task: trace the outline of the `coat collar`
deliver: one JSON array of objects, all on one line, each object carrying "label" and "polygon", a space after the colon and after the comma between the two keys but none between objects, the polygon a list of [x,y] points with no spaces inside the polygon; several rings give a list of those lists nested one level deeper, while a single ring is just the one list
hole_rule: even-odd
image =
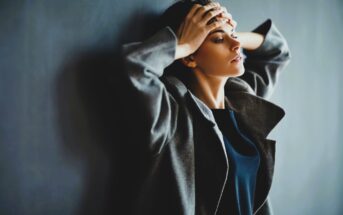
[{"label": "coat collar", "polygon": [[[266,138],[267,136],[276,125],[285,115],[285,111],[281,107],[262,98],[248,93],[246,92],[239,91],[235,92],[226,92],[225,102],[225,106],[228,107],[234,111],[237,117],[244,125],[243,125],[250,133],[254,133],[258,135],[263,138]],[[215,119],[211,110],[207,105],[198,98],[189,90],[187,90],[187,94],[189,94],[193,101],[196,105],[206,120],[210,122],[212,126],[216,125]]]},{"label": "coat collar", "polygon": [[[225,106],[235,111],[237,118],[243,125],[240,125],[247,129],[249,133],[255,134],[262,138],[266,138],[271,131],[285,115],[285,111],[281,107],[258,96],[252,94],[253,91],[237,81],[236,78],[230,78],[225,86]],[[200,112],[204,119],[206,119],[212,126],[216,125],[215,119],[211,110],[206,104],[197,97],[178,79],[172,76],[168,76],[167,79],[183,96],[187,94]]]},{"label": "coat collar", "polygon": [[[237,118],[250,133],[255,134],[265,139],[271,131],[280,121],[285,115],[285,111],[279,106],[261,97],[251,94],[254,92],[242,84],[238,84],[236,77],[228,80],[227,84],[225,86],[225,106],[235,111]],[[166,80],[181,93],[182,96],[188,95],[202,115],[212,126],[216,125],[215,119],[211,110],[206,104],[197,97],[178,79],[172,76],[167,76]]]}]

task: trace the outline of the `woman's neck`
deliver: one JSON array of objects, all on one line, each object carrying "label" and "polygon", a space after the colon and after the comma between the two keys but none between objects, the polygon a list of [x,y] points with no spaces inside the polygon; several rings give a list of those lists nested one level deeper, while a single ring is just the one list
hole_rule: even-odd
[{"label": "woman's neck", "polygon": [[201,100],[211,109],[225,109],[225,96],[224,87],[226,82],[228,78],[226,77],[210,76],[198,70],[194,70],[193,77],[193,79],[190,85],[191,91]]}]

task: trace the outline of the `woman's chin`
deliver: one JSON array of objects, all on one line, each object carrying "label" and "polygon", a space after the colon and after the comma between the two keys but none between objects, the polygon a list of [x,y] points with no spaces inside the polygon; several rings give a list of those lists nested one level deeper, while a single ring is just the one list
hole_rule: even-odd
[{"label": "woman's chin", "polygon": [[245,69],[243,65],[241,66],[240,67],[235,69],[235,71],[232,75],[233,77],[237,77],[243,75],[245,71]]},{"label": "woman's chin", "polygon": [[245,70],[244,63],[243,65],[243,60],[241,60],[237,62],[230,62],[230,65],[229,65],[231,73],[234,76],[239,76],[244,74]]},{"label": "woman's chin", "polygon": [[239,74],[236,76],[240,76],[244,74],[245,72],[245,68],[243,66],[243,68],[239,70]]}]

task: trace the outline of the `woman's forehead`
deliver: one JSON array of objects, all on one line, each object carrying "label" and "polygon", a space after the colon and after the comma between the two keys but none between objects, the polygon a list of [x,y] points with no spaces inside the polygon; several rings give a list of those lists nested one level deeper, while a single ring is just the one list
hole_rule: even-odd
[{"label": "woman's forehead", "polygon": [[[222,25],[219,27],[211,31],[210,34],[219,31],[217,30],[222,30],[228,33],[230,33],[234,32],[235,28],[231,25],[228,23],[224,23],[226,24]],[[214,17],[207,23],[208,25],[216,21],[218,21],[218,18],[216,17]]]},{"label": "woman's forehead", "polygon": [[209,33],[209,35],[217,32],[222,32],[230,34],[235,31],[235,27],[234,29],[230,24],[226,23],[225,24],[213,30]]}]

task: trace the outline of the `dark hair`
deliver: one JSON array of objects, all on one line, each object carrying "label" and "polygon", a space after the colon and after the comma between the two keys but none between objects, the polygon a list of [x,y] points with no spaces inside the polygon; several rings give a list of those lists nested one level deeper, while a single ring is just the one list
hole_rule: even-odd
[{"label": "dark hair", "polygon": [[[161,16],[159,26],[159,28],[163,28],[169,26],[173,31],[176,35],[178,29],[182,22],[185,18],[192,7],[195,4],[205,5],[211,2],[214,2],[214,0],[178,0],[178,1],[165,10]],[[189,83],[192,77],[192,69],[187,67],[178,59],[173,62],[172,64],[165,68],[164,75],[171,75],[176,77],[182,81],[186,86],[189,86]]]}]

